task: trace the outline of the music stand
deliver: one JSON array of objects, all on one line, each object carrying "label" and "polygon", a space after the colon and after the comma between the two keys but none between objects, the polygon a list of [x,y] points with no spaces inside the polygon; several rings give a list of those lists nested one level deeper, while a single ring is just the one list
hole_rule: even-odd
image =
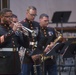
[{"label": "music stand", "polygon": [[48,56],[54,55],[54,56],[61,53],[62,48],[64,47],[65,43],[56,43],[52,49],[45,54]]},{"label": "music stand", "polygon": [[52,55],[57,56],[58,54],[59,58],[59,75],[61,75],[60,66],[60,60],[61,58],[60,57],[62,48],[65,46],[65,43],[56,43],[52,49],[48,52],[47,51],[46,56],[51,56]]},{"label": "music stand", "polygon": [[62,57],[69,46],[72,42],[73,41],[68,41],[64,42],[65,44],[65,45],[62,49],[61,51]]},{"label": "music stand", "polygon": [[72,57],[75,58],[74,63],[75,61],[75,75],[76,75],[76,42],[75,40],[74,42],[72,42],[64,53],[63,56],[63,58],[68,58]]},{"label": "music stand", "polygon": [[68,46],[68,47],[63,54],[63,58],[67,58],[74,57],[74,52],[76,48],[76,43],[71,42]]},{"label": "music stand", "polygon": [[55,12],[54,13],[51,21],[53,22],[51,23],[56,23],[58,27],[58,23],[61,23],[61,29],[62,27],[61,32],[63,35],[63,23],[67,23],[69,19],[71,12],[72,11],[57,11]]}]

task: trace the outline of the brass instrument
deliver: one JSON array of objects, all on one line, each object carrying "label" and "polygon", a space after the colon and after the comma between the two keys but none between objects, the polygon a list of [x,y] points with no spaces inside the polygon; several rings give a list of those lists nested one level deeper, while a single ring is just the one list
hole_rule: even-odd
[{"label": "brass instrument", "polygon": [[[41,62],[42,62],[49,58],[52,58],[52,56],[44,56],[44,52],[43,54],[40,54],[41,58]],[[57,42],[62,38],[62,34],[61,33],[58,37],[58,38],[55,39],[53,43],[55,46],[56,42]],[[45,53],[47,54],[53,49],[51,49],[47,52]],[[49,47],[51,45],[50,43]],[[46,49],[46,48],[45,47],[45,49]]]},{"label": "brass instrument", "polygon": [[[62,34],[61,34],[54,40],[53,45],[54,45],[62,38]],[[45,54],[47,54],[53,49],[51,49]],[[51,45],[52,44],[48,45],[51,46]],[[53,48],[53,47],[52,46],[52,48]]]},{"label": "brass instrument", "polygon": [[28,31],[33,35],[31,36],[36,36],[36,32],[35,31],[28,28],[24,26],[19,22],[16,23],[12,22],[15,26],[17,23],[21,25],[22,27],[22,29],[16,29],[19,31],[25,34],[26,35],[28,35]]},{"label": "brass instrument", "polygon": [[41,59],[41,63],[49,58],[51,58],[51,56],[45,56],[42,54],[40,54],[41,58],[40,61]]}]

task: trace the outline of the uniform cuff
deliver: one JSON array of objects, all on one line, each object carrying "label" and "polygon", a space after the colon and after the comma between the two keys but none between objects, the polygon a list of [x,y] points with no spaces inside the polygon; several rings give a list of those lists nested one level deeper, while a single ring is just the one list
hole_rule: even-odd
[{"label": "uniform cuff", "polygon": [[6,34],[4,36],[5,39],[15,33],[13,32],[15,31],[11,30]]}]

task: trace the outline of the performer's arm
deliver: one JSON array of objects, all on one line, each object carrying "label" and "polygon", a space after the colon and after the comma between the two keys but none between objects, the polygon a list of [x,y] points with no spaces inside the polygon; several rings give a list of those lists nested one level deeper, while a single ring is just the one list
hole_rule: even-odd
[{"label": "performer's arm", "polygon": [[0,44],[1,44],[7,40],[13,33],[14,35],[14,31],[12,30],[11,29],[8,33],[1,36],[0,37]]}]

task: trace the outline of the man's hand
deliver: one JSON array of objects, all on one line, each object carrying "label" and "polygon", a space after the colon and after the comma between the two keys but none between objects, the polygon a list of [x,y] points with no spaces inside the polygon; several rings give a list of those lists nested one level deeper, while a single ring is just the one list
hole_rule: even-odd
[{"label": "man's hand", "polygon": [[54,43],[52,41],[49,46],[48,44],[44,51],[44,53],[48,52],[54,45]]},{"label": "man's hand", "polygon": [[34,61],[40,58],[40,55],[36,54],[38,55],[35,55],[31,56],[32,60]]},{"label": "man's hand", "polygon": [[13,32],[14,31],[18,30],[22,28],[22,25],[21,24],[17,22],[18,23],[14,23],[12,30],[13,28]]}]

